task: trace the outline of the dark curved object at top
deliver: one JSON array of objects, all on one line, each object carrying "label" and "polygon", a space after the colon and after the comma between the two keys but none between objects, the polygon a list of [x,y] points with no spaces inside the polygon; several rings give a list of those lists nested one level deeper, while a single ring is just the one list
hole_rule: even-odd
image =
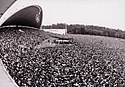
[{"label": "dark curved object at top", "polygon": [[23,9],[19,11],[6,20],[2,25],[2,26],[15,25],[27,26],[31,27],[40,28],[42,21],[42,16],[43,16],[42,12],[42,8],[40,6],[34,5],[35,6],[30,6]]}]

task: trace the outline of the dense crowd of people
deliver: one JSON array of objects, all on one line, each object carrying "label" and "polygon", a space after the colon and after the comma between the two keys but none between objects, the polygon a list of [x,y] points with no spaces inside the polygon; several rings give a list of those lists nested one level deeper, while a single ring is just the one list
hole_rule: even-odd
[{"label": "dense crowd of people", "polygon": [[49,37],[48,33],[46,33],[43,31],[31,29],[18,29],[9,28],[5,29],[0,29],[0,56],[6,68],[9,72],[9,73],[15,81],[19,86],[28,87],[124,87],[125,85],[125,62],[122,55],[122,58],[118,53],[118,51],[112,48],[105,47],[102,41],[94,39],[95,40],[89,40],[78,42],[77,41],[70,45],[59,46],[35,49],[35,46],[39,45],[43,41]]}]

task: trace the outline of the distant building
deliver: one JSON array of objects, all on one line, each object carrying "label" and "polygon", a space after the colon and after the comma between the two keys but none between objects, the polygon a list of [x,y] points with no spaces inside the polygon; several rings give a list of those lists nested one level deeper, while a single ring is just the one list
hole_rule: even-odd
[{"label": "distant building", "polygon": [[67,33],[67,29],[41,29],[47,32],[48,32],[59,34],[64,35]]}]

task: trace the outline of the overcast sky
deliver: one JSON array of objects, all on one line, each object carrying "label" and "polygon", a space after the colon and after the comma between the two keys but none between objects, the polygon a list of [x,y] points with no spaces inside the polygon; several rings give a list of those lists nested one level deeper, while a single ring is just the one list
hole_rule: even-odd
[{"label": "overcast sky", "polygon": [[125,0],[41,0],[41,4],[43,9],[44,15],[43,24],[63,23],[72,24],[77,24],[94,25],[103,26],[113,28],[120,28],[125,30]]},{"label": "overcast sky", "polygon": [[119,28],[125,30],[125,0],[17,0],[17,2],[21,2],[15,7],[16,10],[16,7],[22,6],[28,2],[29,3],[28,1],[30,1],[30,3],[34,3],[32,4],[38,3],[40,4],[43,10],[43,23],[41,24],[46,25],[59,23],[76,24],[94,25],[95,25],[107,27],[112,28],[118,29]]}]

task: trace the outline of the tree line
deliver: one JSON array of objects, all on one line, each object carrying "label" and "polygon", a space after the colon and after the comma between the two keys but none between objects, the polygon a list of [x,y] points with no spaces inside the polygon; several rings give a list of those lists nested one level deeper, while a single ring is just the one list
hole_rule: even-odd
[{"label": "tree line", "polygon": [[61,23],[56,23],[58,24],[47,25],[43,25],[42,28],[45,29],[62,29],[67,28],[67,33],[72,34],[85,34],[92,35],[107,36],[112,37],[121,38],[125,39],[125,31],[123,31],[119,29],[113,29],[105,27],[95,26],[91,25],[87,25],[73,24],[67,25],[69,24]]}]

